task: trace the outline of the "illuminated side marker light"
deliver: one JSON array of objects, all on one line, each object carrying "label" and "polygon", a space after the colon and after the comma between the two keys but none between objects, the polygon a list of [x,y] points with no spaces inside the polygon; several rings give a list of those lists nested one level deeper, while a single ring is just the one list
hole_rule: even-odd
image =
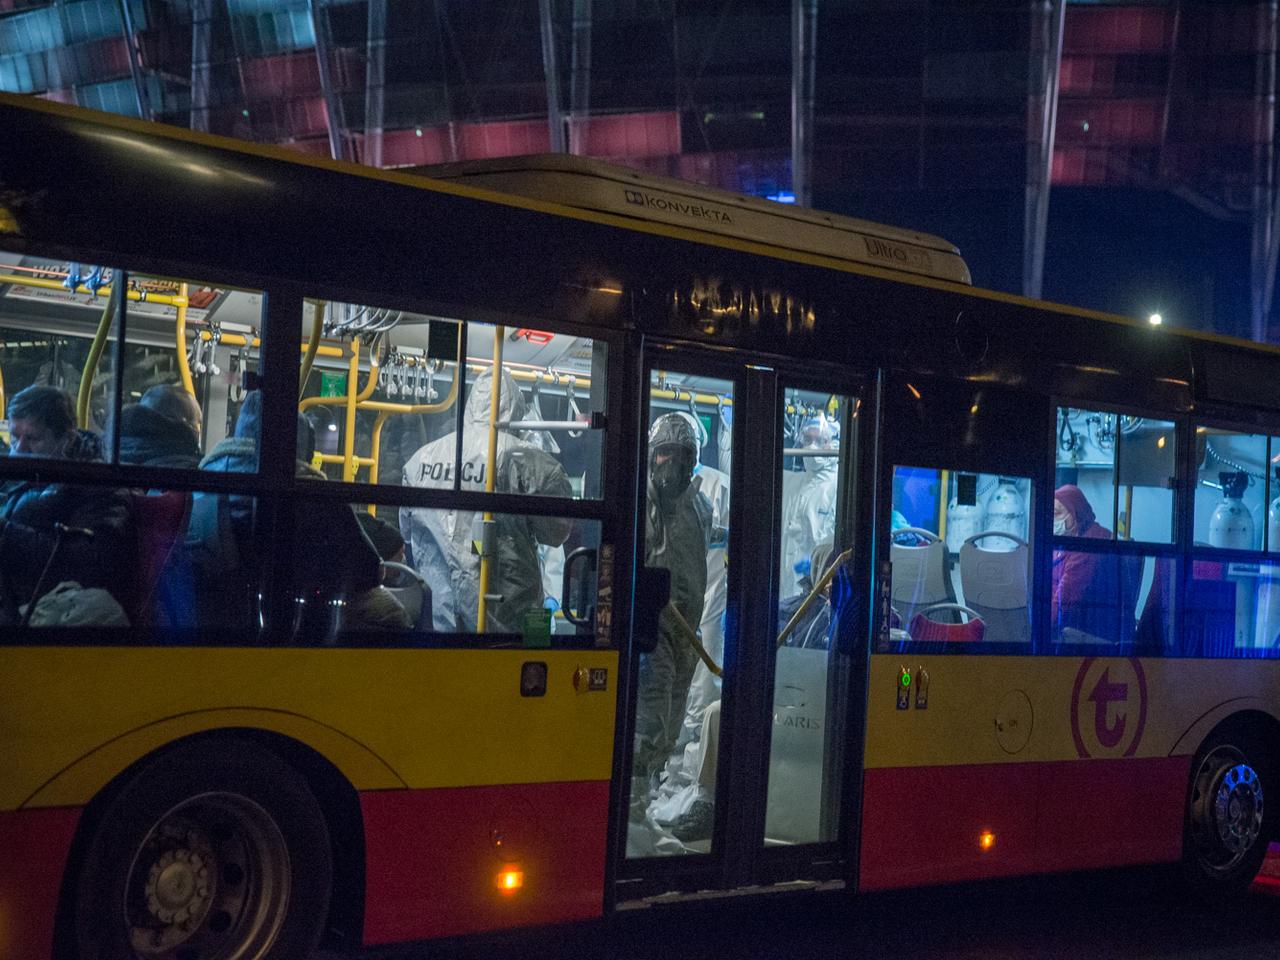
[{"label": "illuminated side marker light", "polygon": [[992,849],[995,843],[995,836],[993,832],[989,831],[984,831],[980,835],[978,841],[980,849],[984,851]]},{"label": "illuminated side marker light", "polygon": [[516,865],[505,865],[497,875],[495,883],[497,887],[503,894],[511,895],[523,887],[524,879],[523,871]]}]

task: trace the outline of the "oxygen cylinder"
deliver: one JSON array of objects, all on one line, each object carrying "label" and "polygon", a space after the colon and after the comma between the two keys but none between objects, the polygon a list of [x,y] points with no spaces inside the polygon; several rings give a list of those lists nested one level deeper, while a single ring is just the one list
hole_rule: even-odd
[{"label": "oxygen cylinder", "polygon": [[[1002,477],[987,502],[986,513],[985,530],[1009,533],[1022,538],[1026,537],[1026,510],[1023,498],[1017,489],[1015,480]],[[982,543],[982,547],[987,550],[1009,551],[1016,547],[1015,542],[1002,538],[990,538]]]},{"label": "oxygen cylinder", "polygon": [[1244,504],[1242,498],[1248,483],[1248,474],[1243,472],[1221,472],[1219,477],[1224,496],[1211,515],[1209,527],[1209,541],[1211,546],[1233,549],[1250,550],[1254,544],[1254,522],[1250,511]]},{"label": "oxygen cylinder", "polygon": [[[952,553],[957,553],[967,538],[981,532],[982,516],[983,511],[976,498],[976,476],[960,474],[957,478],[957,493],[952,496],[948,505],[946,517],[947,521],[945,539],[946,549]],[[959,496],[963,492],[965,497]]]},{"label": "oxygen cylinder", "polygon": [[[1271,501],[1268,513],[1268,546],[1269,552],[1280,553],[1280,494]],[[1277,489],[1280,489],[1280,467],[1276,467],[1275,471],[1277,483]]]},{"label": "oxygen cylinder", "polygon": [[[1254,639],[1254,647],[1266,649],[1274,648],[1280,640],[1280,565],[1260,564]],[[1268,512],[1268,552],[1280,554],[1280,494],[1271,501]],[[1280,482],[1280,466],[1275,471],[1276,479]]]}]

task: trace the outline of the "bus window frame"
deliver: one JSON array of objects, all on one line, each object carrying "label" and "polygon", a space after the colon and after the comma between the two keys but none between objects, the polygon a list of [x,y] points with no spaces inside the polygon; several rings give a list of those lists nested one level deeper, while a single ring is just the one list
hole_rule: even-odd
[{"label": "bus window frame", "polygon": [[[1176,567],[1173,590],[1173,608],[1180,614],[1183,608],[1190,528],[1187,477],[1189,465],[1194,469],[1190,451],[1192,419],[1186,411],[1172,411],[1135,405],[1094,402],[1088,399],[1054,393],[1050,396],[1053,412],[1052,430],[1047,454],[1049,474],[1055,485],[1046,498],[1046,547],[1043,570],[1049,571],[1041,585],[1042,616],[1036,634],[1036,651],[1038,655],[1073,657],[1101,655],[1159,657],[1176,655],[1165,649],[1156,651],[1136,648],[1124,651],[1084,644],[1055,642],[1049,616],[1052,604],[1052,557],[1057,550],[1115,556],[1174,560]],[[1053,494],[1056,489],[1058,412],[1063,407],[1078,410],[1154,419],[1172,423],[1175,440],[1171,540],[1167,543],[1114,538],[1115,512],[1112,516],[1112,539],[1105,540],[1055,535],[1052,530]],[[1112,471],[1113,511],[1118,511],[1118,470],[1113,459]]]}]

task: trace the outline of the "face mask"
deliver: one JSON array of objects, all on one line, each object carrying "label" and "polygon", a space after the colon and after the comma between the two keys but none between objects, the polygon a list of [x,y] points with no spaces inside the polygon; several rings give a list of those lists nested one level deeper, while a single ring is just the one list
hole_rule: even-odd
[{"label": "face mask", "polygon": [[677,498],[687,487],[691,479],[691,472],[688,466],[680,461],[680,458],[673,458],[655,466],[653,470],[653,484],[660,498],[667,501]]},{"label": "face mask", "polygon": [[1063,536],[1067,534],[1067,522],[1065,518],[1055,518],[1053,528],[1053,532],[1055,536]]}]

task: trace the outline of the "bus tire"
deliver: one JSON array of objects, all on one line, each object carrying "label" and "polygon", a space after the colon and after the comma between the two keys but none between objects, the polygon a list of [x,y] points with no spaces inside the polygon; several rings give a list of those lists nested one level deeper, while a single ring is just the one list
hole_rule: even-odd
[{"label": "bus tire", "polygon": [[78,960],[116,960],[121,957],[164,960],[198,957],[202,960],[275,960],[310,956],[324,929],[332,883],[332,862],[326,818],[304,779],[279,757],[255,745],[227,736],[183,745],[144,765],[110,801],[92,834],[75,888],[74,931]]},{"label": "bus tire", "polygon": [[1280,802],[1280,785],[1276,782],[1271,756],[1257,737],[1244,727],[1232,727],[1213,733],[1193,759],[1185,823],[1182,867],[1185,880],[1195,894],[1224,899],[1244,892],[1255,878],[1267,852],[1273,817],[1266,805]]}]

